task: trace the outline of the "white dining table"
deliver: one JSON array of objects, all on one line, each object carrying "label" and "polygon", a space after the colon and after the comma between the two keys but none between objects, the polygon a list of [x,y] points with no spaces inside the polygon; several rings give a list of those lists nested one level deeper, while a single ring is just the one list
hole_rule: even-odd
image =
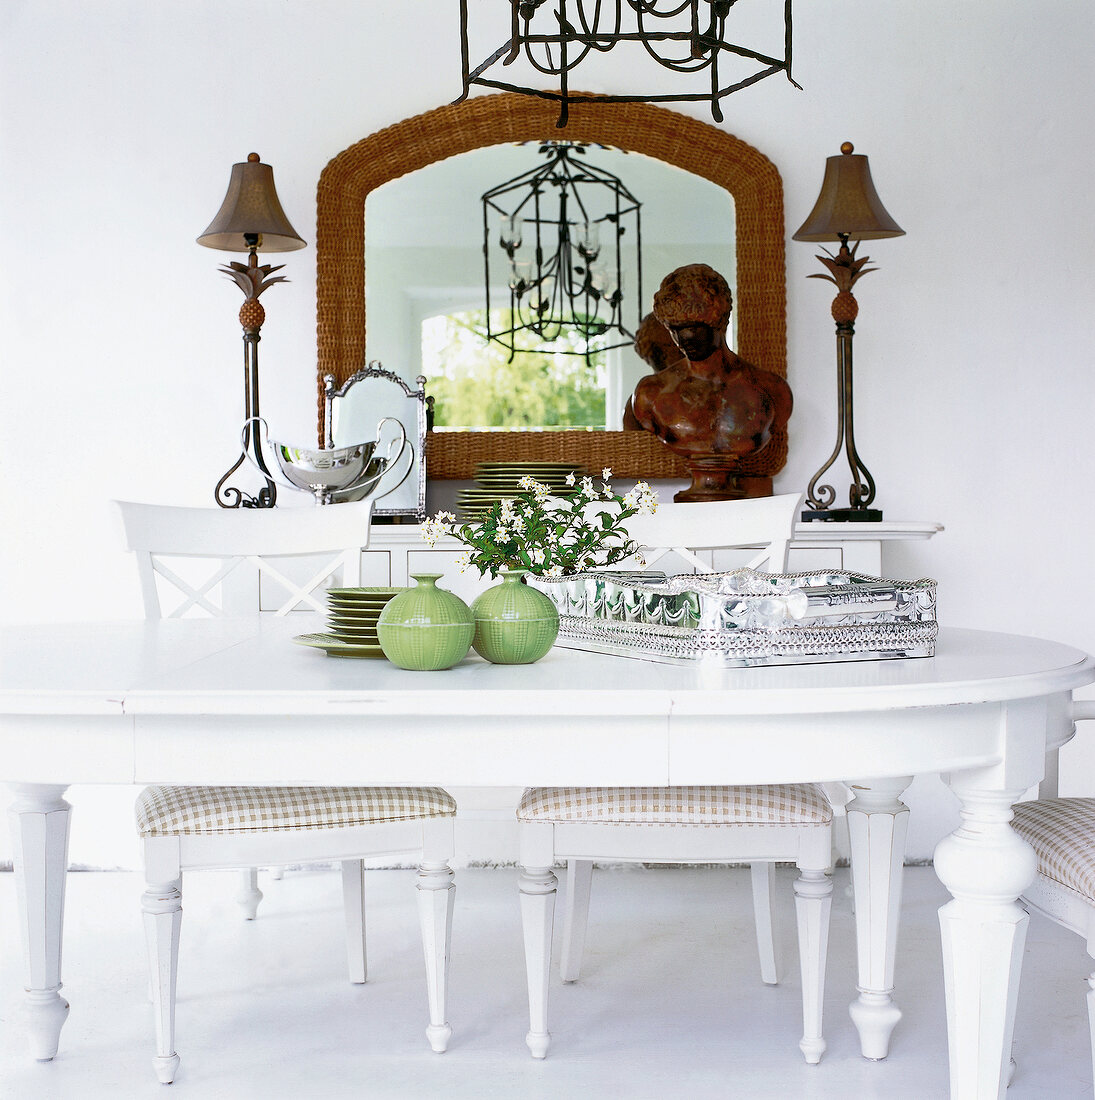
[{"label": "white dining table", "polygon": [[[68,1007],[61,993],[61,948],[70,807],[63,795],[72,784],[431,784],[449,786],[740,784],[840,780],[855,794],[847,807],[858,939],[858,995],[850,1007],[864,1057],[884,1058],[900,1014],[892,994],[907,810],[900,797],[916,774],[941,772],[961,804],[962,823],[936,850],[934,867],[953,898],[940,909],[952,1096],[964,1100],[1004,1095],[1020,965],[1028,916],[1016,898],[1035,876],[1034,852],[1009,826],[1012,804],[1043,777],[1046,752],[1072,737],[1071,692],[1095,680],[1093,659],[1066,645],[1013,635],[942,628],[934,657],[725,669],[656,663],[556,647],[536,665],[496,667],[472,655],[449,671],[403,671],[383,661],[338,659],[292,643],[292,636],[319,628],[311,615],[233,619],[7,627],[0,638],[0,778],[12,786],[11,818],[26,974],[26,1017],[33,1056],[53,1058]],[[525,1027],[515,1020],[515,1043]]]}]

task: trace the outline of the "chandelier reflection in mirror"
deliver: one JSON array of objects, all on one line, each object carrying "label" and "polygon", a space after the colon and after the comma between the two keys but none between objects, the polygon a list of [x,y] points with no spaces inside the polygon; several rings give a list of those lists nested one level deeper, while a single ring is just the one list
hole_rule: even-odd
[{"label": "chandelier reflection in mirror", "polygon": [[[548,348],[569,328],[577,339],[572,350],[551,346],[556,353],[584,355],[588,365],[599,352],[631,344],[642,313],[640,204],[617,176],[586,161],[586,146],[551,142],[538,150],[546,159],[539,166],[489,190],[482,196],[487,324],[486,337],[508,348],[510,361],[518,350],[529,350],[525,341],[518,348],[517,333],[531,332]],[[492,282],[497,285],[500,260],[509,289],[509,313],[492,311]],[[628,261],[626,278],[622,241],[630,226],[634,247],[634,269]],[[624,322],[624,305],[628,297],[634,302],[635,321]],[[504,317],[509,327],[497,327],[497,317]],[[491,256],[497,265],[492,277]]]},{"label": "chandelier reflection in mirror", "polygon": [[[673,93],[580,95],[601,102],[663,102],[708,101],[715,121],[723,121],[720,99],[781,71],[796,88],[801,88],[791,77],[792,43],[792,0],[763,0],[744,5],[739,29],[768,40],[769,51],[778,44],[783,56],[728,41],[726,21],[737,0],[550,0],[509,0],[509,37],[481,63],[471,68],[467,0],[461,0],[462,95],[455,102],[466,99],[472,86],[504,90],[560,101],[559,128],[567,126],[569,105],[577,99],[570,91],[570,73],[591,54],[606,54],[622,42],[635,51],[628,68],[641,73],[644,54],[663,68],[682,75],[687,83]],[[512,73],[526,72],[531,81],[541,74],[559,79],[559,91],[537,89],[487,75],[498,62]],[[486,7],[499,14],[505,0],[480,1],[476,6],[478,19]],[[782,26],[778,21],[779,6],[782,10]]]}]

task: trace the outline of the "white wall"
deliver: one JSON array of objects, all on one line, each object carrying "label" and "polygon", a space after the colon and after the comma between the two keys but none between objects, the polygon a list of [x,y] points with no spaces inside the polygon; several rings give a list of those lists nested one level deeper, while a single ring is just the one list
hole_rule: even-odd
[{"label": "white wall", "polygon": [[[186,4],[123,0],[8,0],[0,8],[0,342],[0,483],[5,521],[0,543],[0,614],[5,622],[137,615],[137,591],[105,505],[114,496],[205,504],[234,451],[241,411],[239,293],[215,271],[228,258],[193,243],[218,208],[232,164],[254,149],[273,165],[283,205],[302,236],[314,242],[315,184],[327,159],[383,125],[448,102],[459,92],[456,2],[189,0]],[[891,573],[937,577],[943,623],[1048,635],[1095,651],[1095,602],[1089,562],[1095,524],[1086,500],[1095,458],[1091,420],[1095,334],[1095,226],[1087,193],[1095,168],[1088,66],[1095,10],[1075,0],[956,5],[950,0],[812,0],[796,5],[796,73],[801,93],[776,76],[727,99],[725,127],[768,154],[783,174],[789,234],[810,211],[827,157],[846,139],[869,156],[880,195],[908,236],[864,246],[882,269],[859,284],[857,437],[889,519],[940,519],[947,533],[894,554]],[[829,286],[806,276],[820,270],[812,246],[788,242],[789,379],[796,396],[790,460],[776,488],[800,489],[831,447],[836,403]],[[283,256],[290,283],[269,291],[262,349],[263,408],[281,439],[307,441],[314,435],[314,250]],[[1080,744],[1068,749],[1067,789],[1095,789],[1095,750]],[[947,803],[929,798],[921,829],[939,828]],[[672,77],[658,72],[651,86],[665,90]]]}]

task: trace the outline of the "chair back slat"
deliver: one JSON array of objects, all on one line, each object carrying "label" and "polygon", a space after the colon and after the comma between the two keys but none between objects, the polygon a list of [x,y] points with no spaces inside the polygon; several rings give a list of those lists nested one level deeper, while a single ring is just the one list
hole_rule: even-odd
[{"label": "chair back slat", "polygon": [[[674,554],[701,571],[710,571],[713,551],[727,549],[756,549],[757,553],[748,561],[748,567],[775,573],[786,571],[788,549],[802,504],[802,494],[784,494],[770,497],[740,500],[660,504],[655,514],[635,516],[627,525],[628,533],[643,549],[644,568],[651,568],[668,554]],[[701,557],[698,551],[708,551],[707,557]]]},{"label": "chair back slat", "polygon": [[[230,583],[265,580],[287,593],[273,613],[282,616],[299,607],[323,611],[326,603],[316,593],[333,580],[348,587],[361,584],[361,552],[369,543],[372,500],[334,505],[278,509],[220,509],[177,507],[117,501],[126,547],[136,555],[143,602],[147,618],[179,617],[200,611],[213,616],[260,611],[257,597],[245,599],[246,606],[230,604]],[[292,558],[322,558],[302,582],[286,566]],[[209,563],[200,580],[193,580],[175,559],[190,559]],[[161,587],[173,592],[180,600],[166,613],[161,601]],[[219,589],[223,598],[218,604],[212,596]]]}]

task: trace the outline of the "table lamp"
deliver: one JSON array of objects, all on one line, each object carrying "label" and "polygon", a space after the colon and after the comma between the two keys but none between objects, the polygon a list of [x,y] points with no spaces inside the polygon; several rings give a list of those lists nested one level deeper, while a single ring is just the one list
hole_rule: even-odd
[{"label": "table lamp", "polygon": [[[273,507],[276,502],[276,487],[263,458],[256,430],[259,415],[258,345],[265,312],[258,298],[266,288],[285,279],[281,276],[269,277],[285,265],[258,265],[257,251],[282,252],[303,248],[307,245],[290,224],[282,208],[275,189],[272,166],[261,162],[258,153],[250,153],[246,162],[233,164],[227,192],[217,215],[197,240],[200,245],[225,251],[249,253],[247,263],[231,262],[220,270],[236,282],[246,296],[238,317],[243,329],[245,411],[241,455],[218,482],[215,491],[216,503],[222,507]],[[265,476],[266,485],[254,496],[226,483],[249,458]]]},{"label": "table lamp", "polygon": [[[905,235],[885,209],[875,190],[866,156],[854,154],[853,144],[844,142],[839,155],[828,157],[821,190],[813,210],[792,239],[810,242],[840,241],[838,253],[818,257],[830,273],[809,275],[835,283],[839,291],[830,308],[836,325],[838,386],[838,426],[836,443],[830,456],[809,482],[802,519],[852,522],[881,521],[883,511],[870,507],[876,495],[875,482],[856,451],[854,436],[852,343],[858,304],[851,290],[860,276],[877,268],[868,268],[869,257],[855,257],[859,241]],[[848,508],[833,508],[837,494],[831,485],[818,483],[844,449],[852,473]],[[849,250],[849,239],[855,242]]]}]

